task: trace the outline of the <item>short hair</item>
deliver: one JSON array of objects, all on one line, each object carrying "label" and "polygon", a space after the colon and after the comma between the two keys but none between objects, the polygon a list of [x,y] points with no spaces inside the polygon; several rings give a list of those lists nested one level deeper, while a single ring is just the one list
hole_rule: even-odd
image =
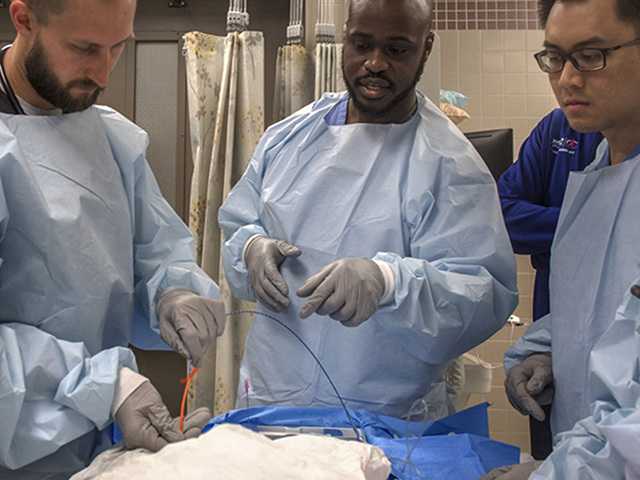
[{"label": "short hair", "polygon": [[[617,0],[617,14],[620,20],[634,24],[640,32],[640,0]],[[584,0],[539,0],[539,16],[540,22],[543,28],[546,26],[551,10],[556,2],[569,2],[586,1]]]},{"label": "short hair", "polygon": [[50,14],[58,15],[64,12],[66,5],[66,0],[24,0],[34,14],[39,23],[47,24]]},{"label": "short hair", "polygon": [[[433,11],[433,0],[420,0],[423,4],[424,8],[427,13],[428,17],[431,18]],[[347,22],[353,14],[353,6],[356,0],[347,0]]]}]

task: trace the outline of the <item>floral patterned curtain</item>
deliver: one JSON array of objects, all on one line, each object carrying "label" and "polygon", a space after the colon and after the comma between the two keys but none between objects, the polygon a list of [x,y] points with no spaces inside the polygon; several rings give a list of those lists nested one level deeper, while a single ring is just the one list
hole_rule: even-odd
[{"label": "floral patterned curtain", "polygon": [[[261,32],[230,32],[225,38],[192,31],[183,37],[186,61],[191,142],[194,168],[191,189],[189,226],[194,236],[198,262],[208,274],[219,282],[228,312],[252,307],[232,298],[224,277],[220,256],[222,236],[217,219],[218,210],[235,183],[243,174],[264,129],[264,40]],[[217,340],[217,348],[210,348],[202,364],[189,400],[190,409],[206,406],[218,414],[234,408],[240,361],[242,357],[245,338],[251,323],[251,318],[229,318],[224,335]]]},{"label": "floral patterned curtain", "polygon": [[273,121],[276,122],[285,118],[310,103],[314,99],[313,80],[313,62],[305,47],[299,44],[291,44],[279,48],[276,66]]}]

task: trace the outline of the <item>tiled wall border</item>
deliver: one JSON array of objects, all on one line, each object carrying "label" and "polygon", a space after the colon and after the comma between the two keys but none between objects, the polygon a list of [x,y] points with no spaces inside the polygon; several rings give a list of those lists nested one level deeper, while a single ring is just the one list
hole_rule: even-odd
[{"label": "tiled wall border", "polygon": [[539,29],[537,9],[537,2],[532,0],[491,1],[470,0],[435,0],[434,5],[434,25],[436,30],[530,30]]}]

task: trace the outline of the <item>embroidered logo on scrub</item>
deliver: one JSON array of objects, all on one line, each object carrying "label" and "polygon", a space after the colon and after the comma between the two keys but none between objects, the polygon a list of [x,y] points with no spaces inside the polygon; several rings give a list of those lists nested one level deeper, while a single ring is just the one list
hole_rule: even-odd
[{"label": "embroidered logo on scrub", "polygon": [[552,146],[551,146],[553,154],[566,153],[570,155],[575,155],[577,149],[579,145],[578,141],[574,139],[568,138],[564,138],[556,139],[552,140]]}]

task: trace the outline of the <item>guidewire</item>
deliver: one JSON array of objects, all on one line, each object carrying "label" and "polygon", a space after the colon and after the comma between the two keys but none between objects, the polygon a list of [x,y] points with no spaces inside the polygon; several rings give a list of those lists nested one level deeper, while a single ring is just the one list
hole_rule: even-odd
[{"label": "guidewire", "polygon": [[275,322],[285,329],[299,341],[314,359],[316,362],[338,398],[355,434],[358,441],[365,441],[361,436],[357,427],[355,421],[348,408],[343,398],[320,360],[312,350],[296,332],[276,317],[267,313],[253,310],[240,310],[227,313],[226,317],[247,314],[251,314],[260,315],[269,319]]}]

